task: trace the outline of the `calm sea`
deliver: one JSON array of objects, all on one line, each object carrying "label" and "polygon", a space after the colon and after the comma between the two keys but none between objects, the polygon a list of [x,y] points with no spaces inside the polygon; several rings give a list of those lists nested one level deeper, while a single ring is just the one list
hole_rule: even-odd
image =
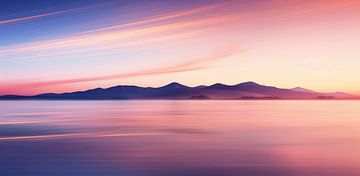
[{"label": "calm sea", "polygon": [[360,176],[360,101],[0,101],[0,176],[16,176],[20,175],[33,176],[198,176]]}]

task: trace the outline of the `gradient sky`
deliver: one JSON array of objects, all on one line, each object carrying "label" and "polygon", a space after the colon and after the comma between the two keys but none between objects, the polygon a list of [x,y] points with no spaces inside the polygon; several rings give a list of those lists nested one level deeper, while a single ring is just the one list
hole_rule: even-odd
[{"label": "gradient sky", "polygon": [[124,0],[115,1],[97,0],[0,0],[0,94],[21,94],[28,95],[47,92],[64,92],[119,85],[160,86],[175,81],[191,86],[217,83],[234,84],[250,80],[264,84],[287,88],[299,86],[323,92],[339,91],[360,94],[360,1],[356,0],[242,0],[230,1],[202,0],[198,1],[182,0],[154,0],[150,1]]}]

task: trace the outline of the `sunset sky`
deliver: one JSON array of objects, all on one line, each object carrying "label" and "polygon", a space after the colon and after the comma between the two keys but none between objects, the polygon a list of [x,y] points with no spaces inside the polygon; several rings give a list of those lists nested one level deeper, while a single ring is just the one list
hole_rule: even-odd
[{"label": "sunset sky", "polygon": [[299,86],[323,92],[342,91],[360,95],[360,0],[316,0],[312,1],[296,0],[207,0],[192,1],[188,0],[127,0],[112,1],[100,0],[0,0],[0,95],[9,94],[18,94],[29,95],[48,92],[65,92],[120,85],[133,85],[157,87],[175,81],[191,86],[208,85],[219,82],[227,84],[235,84],[247,81],[253,81],[263,84],[286,88]]}]

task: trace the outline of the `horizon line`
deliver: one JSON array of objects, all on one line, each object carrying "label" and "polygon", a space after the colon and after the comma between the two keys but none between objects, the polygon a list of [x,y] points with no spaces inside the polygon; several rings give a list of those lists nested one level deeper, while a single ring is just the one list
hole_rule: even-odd
[{"label": "horizon line", "polygon": [[190,86],[180,82],[176,81],[173,81],[166,84],[164,84],[160,86],[141,86],[133,84],[121,84],[105,87],[100,87],[102,86],[87,89],[77,90],[72,91],[56,92],[46,92],[28,95],[14,94],[0,94],[0,97],[7,96],[21,96],[28,97],[40,95],[45,94],[61,94],[70,93],[81,92],[98,89],[104,89],[104,90],[115,87],[124,87],[129,86],[129,87],[150,88],[155,88],[153,89],[165,87],[172,84],[177,84],[190,88],[194,88],[202,86],[204,86],[208,87],[213,86],[219,84],[226,86],[234,86],[247,83],[252,83],[257,85],[262,86],[272,87],[280,89],[286,89],[298,92],[302,92],[301,91],[291,90],[295,88],[300,88],[308,90],[313,92],[314,93],[320,93],[324,94],[329,93],[343,93],[348,94],[355,97],[356,98],[360,98],[359,94],[350,93],[341,91],[325,92],[318,91],[302,87],[303,86],[297,86],[289,88],[280,87],[269,85],[264,84],[253,81],[246,81],[233,84],[228,84],[219,82],[215,82],[208,84],[202,84],[194,86]]}]

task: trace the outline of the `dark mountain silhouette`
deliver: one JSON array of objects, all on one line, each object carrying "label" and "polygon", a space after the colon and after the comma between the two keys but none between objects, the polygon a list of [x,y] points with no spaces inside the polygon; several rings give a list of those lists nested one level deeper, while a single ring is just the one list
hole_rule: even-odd
[{"label": "dark mountain silhouette", "polygon": [[227,85],[219,83],[207,86],[190,87],[174,82],[164,86],[155,88],[151,87],[142,87],[125,85],[123,86],[116,86],[108,88],[97,88],[84,91],[80,91],[67,93],[62,93],[58,94],[52,93],[41,94],[32,96],[24,96],[10,95],[0,96],[0,99],[5,100],[43,99],[44,100],[109,100],[113,99],[117,100],[136,99],[205,99],[333,99],[356,98],[355,96],[345,93],[340,92],[334,93],[321,93],[299,87],[291,89],[278,88],[276,87],[263,85],[253,82],[246,82],[234,85]]}]

